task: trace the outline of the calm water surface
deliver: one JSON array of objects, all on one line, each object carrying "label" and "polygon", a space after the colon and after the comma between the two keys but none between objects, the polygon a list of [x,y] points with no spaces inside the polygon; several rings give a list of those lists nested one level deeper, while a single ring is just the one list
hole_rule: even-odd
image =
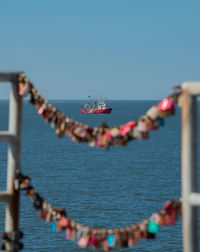
[{"label": "calm water surface", "polygon": [[[180,109],[175,116],[167,118],[165,126],[156,131],[151,132],[150,140],[136,140],[131,142],[125,147],[114,147],[109,150],[92,148],[85,144],[79,144],[72,142],[70,138],[57,139],[53,129],[37,114],[34,107],[26,101],[24,107],[22,166],[23,173],[32,177],[32,183],[39,193],[54,207],[65,207],[69,217],[82,224],[102,228],[117,228],[131,225],[150,217],[152,213],[158,212],[168,199],[181,197],[180,148]],[[22,192],[21,201],[20,227],[25,235],[23,240],[25,247],[24,251],[37,251],[41,252],[54,251],[84,251],[73,242],[66,240],[64,233],[51,234],[51,225],[37,218],[37,214],[31,203]],[[98,126],[103,122],[107,122],[111,126],[123,124],[131,120],[135,120],[146,112],[148,108],[156,103],[152,101],[112,101],[113,112],[109,115],[80,115],[81,101],[51,101],[55,106],[62,112],[78,121],[94,126]],[[175,227],[162,227],[155,240],[142,240],[139,246],[128,249],[120,249],[120,251],[142,251],[147,252],[152,251],[156,252],[165,251],[182,251],[182,239],[181,223],[180,219]],[[7,144],[0,144],[0,190],[5,190]],[[7,130],[8,102],[0,101],[0,130]],[[5,206],[1,202],[0,209],[0,231],[4,231],[4,212]]]}]

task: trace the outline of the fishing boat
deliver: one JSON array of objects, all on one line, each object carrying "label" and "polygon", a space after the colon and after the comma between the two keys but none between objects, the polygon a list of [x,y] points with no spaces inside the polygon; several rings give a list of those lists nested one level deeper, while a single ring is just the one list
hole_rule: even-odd
[{"label": "fishing boat", "polygon": [[107,103],[105,99],[102,99],[100,96],[99,100],[95,101],[97,100],[91,100],[93,99],[89,96],[88,95],[89,100],[87,101],[85,105],[82,106],[81,111],[82,114],[110,114],[112,110],[111,106]]}]

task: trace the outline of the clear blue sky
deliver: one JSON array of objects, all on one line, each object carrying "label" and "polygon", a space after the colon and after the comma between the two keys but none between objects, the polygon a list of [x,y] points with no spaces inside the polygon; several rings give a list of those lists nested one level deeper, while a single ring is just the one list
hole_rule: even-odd
[{"label": "clear blue sky", "polygon": [[[46,0],[22,1],[1,1],[0,30],[0,70],[24,70],[26,75],[31,79],[41,93],[48,99],[86,99],[88,95],[97,96],[101,93],[109,99],[161,99],[170,93],[172,86],[190,80],[200,80],[200,1],[168,0],[95,0],[78,0],[64,1]],[[8,92],[4,84],[0,89],[0,98],[8,98]]]}]

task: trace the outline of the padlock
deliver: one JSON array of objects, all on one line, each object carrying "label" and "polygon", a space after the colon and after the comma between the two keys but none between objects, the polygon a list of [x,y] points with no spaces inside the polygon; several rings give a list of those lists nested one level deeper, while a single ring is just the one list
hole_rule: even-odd
[{"label": "padlock", "polygon": [[73,134],[77,136],[81,136],[80,135],[83,130],[83,128],[79,126],[76,126],[73,131]]},{"label": "padlock", "polygon": [[159,115],[159,111],[160,112],[158,108],[159,107],[153,106],[147,111],[146,115],[150,118],[152,119],[150,120],[156,120]]},{"label": "padlock", "polygon": [[36,210],[42,209],[43,198],[39,196],[41,195],[37,194],[36,194],[33,202],[33,206],[34,206]]},{"label": "padlock", "polygon": [[52,222],[53,218],[53,216],[51,212],[52,211],[48,211],[46,215],[46,217],[45,221],[48,222]]},{"label": "padlock", "polygon": [[171,222],[171,218],[169,214],[166,214],[164,217],[164,226],[171,226],[172,225]]},{"label": "padlock", "polygon": [[165,125],[165,119],[160,117],[159,117],[153,122],[154,126],[155,127],[159,128],[161,125],[161,127]]},{"label": "padlock", "polygon": [[103,135],[104,141],[103,140],[103,145],[106,149],[110,148],[108,147],[113,144],[113,141],[114,139],[111,134],[109,130],[106,130],[105,134]]},{"label": "padlock", "polygon": [[48,212],[43,209],[41,209],[39,213],[38,217],[44,220],[45,222],[47,217]]},{"label": "padlock", "polygon": [[71,240],[72,234],[72,229],[71,228],[67,228],[66,231],[66,238],[69,240]]},{"label": "padlock", "polygon": [[128,141],[128,136],[122,136],[120,137],[119,138],[119,145],[122,146],[126,146]]},{"label": "padlock", "polygon": [[69,225],[69,220],[66,218],[65,217],[61,218],[58,222],[58,223],[61,228],[62,229],[66,229]]},{"label": "padlock", "polygon": [[37,97],[32,94],[31,95],[29,101],[31,104],[35,105],[37,98]]},{"label": "padlock", "polygon": [[96,144],[97,147],[104,147],[106,143],[106,142],[103,135],[102,134],[98,136]]},{"label": "padlock", "polygon": [[45,115],[45,120],[47,123],[51,122],[54,115],[54,112],[49,110],[48,109]]},{"label": "padlock", "polygon": [[79,238],[78,245],[83,248],[87,248],[89,244],[90,238],[90,236],[86,235],[84,236]]},{"label": "padlock", "polygon": [[58,223],[54,222],[52,224],[52,233],[57,233],[57,224]]},{"label": "padlock", "polygon": [[106,141],[111,142],[113,140],[113,136],[111,134],[110,130],[106,130],[106,131],[103,136]]},{"label": "padlock", "polygon": [[120,133],[120,128],[118,127],[114,127],[110,129],[109,130],[109,131],[112,137],[117,137]]},{"label": "padlock", "polygon": [[121,232],[120,235],[120,243],[118,245],[119,247],[126,248],[128,247],[128,236],[126,232]]},{"label": "padlock", "polygon": [[104,240],[103,245],[104,243],[103,249],[104,247],[104,251],[109,251],[110,249],[108,245],[107,240]]},{"label": "padlock", "polygon": [[62,217],[66,217],[67,215],[65,209],[63,207],[60,207],[52,209],[58,214],[60,214]]},{"label": "padlock", "polygon": [[171,201],[168,201],[164,204],[163,209],[169,214],[174,214],[176,210],[175,209]]},{"label": "padlock", "polygon": [[38,110],[38,114],[42,116],[43,117],[45,117],[47,113],[47,105],[46,104],[42,104],[39,108]]},{"label": "padlock", "polygon": [[149,133],[147,125],[144,119],[138,121],[136,129],[140,132],[139,133],[136,131],[138,135],[138,138],[144,139],[148,139],[149,137]]},{"label": "padlock", "polygon": [[149,233],[156,234],[159,232],[160,228],[160,224],[157,222],[159,221],[157,216],[156,218],[154,214],[150,219],[150,222],[149,222],[147,230]]},{"label": "padlock", "polygon": [[58,129],[56,129],[56,135],[61,138],[64,137],[65,133],[65,122],[63,121],[60,125]]},{"label": "padlock", "polygon": [[142,119],[138,121],[137,124],[137,129],[141,132],[145,132],[149,129],[147,129],[147,125],[144,119]]},{"label": "padlock", "polygon": [[120,134],[124,136],[127,135],[130,130],[136,126],[136,122],[132,121],[128,123],[123,126],[122,127],[120,131]]},{"label": "padlock", "polygon": [[19,190],[26,190],[30,188],[30,183],[31,179],[29,177],[25,177],[24,179],[23,177],[23,180],[20,184],[19,188],[21,189]]},{"label": "padlock", "polygon": [[134,231],[134,245],[138,245],[139,241],[142,237],[140,229],[138,227],[138,229]]},{"label": "padlock", "polygon": [[166,99],[168,98],[164,99],[161,103],[158,104],[158,109],[160,110],[159,115],[159,117],[163,118],[164,117],[171,116],[169,115],[174,115],[175,111],[175,103],[170,99]]},{"label": "padlock", "polygon": [[95,248],[99,248],[100,244],[100,240],[94,235],[93,234],[90,238],[89,243],[89,245],[93,247],[95,250]]},{"label": "padlock", "polygon": [[134,233],[133,232],[129,232],[128,235],[128,247],[133,247],[134,245]]},{"label": "padlock", "polygon": [[146,240],[147,239],[155,239],[156,238],[156,234],[147,232]]},{"label": "padlock", "polygon": [[90,148],[91,147],[95,147],[96,145],[96,139],[92,139],[89,143]]},{"label": "padlock", "polygon": [[146,126],[146,131],[149,131],[153,129],[153,122],[149,117],[145,115],[146,116],[141,117],[139,121],[140,121],[140,120],[144,122]]},{"label": "padlock", "polygon": [[116,240],[115,235],[108,235],[107,239],[107,243],[109,248],[114,248],[116,243]]},{"label": "padlock", "polygon": [[163,213],[161,216],[160,214],[160,217],[159,222],[160,226],[165,226],[165,221]]},{"label": "padlock", "polygon": [[147,237],[147,224],[145,223],[140,223],[139,225],[139,229],[141,233],[141,239],[146,239]]},{"label": "padlock", "polygon": [[129,138],[131,139],[135,139],[139,138],[140,134],[139,129],[138,131],[137,126],[135,127],[129,131]]},{"label": "padlock", "polygon": [[31,87],[29,83],[25,82],[25,83],[20,82],[19,85],[19,95],[25,97],[29,92]]},{"label": "padlock", "polygon": [[71,240],[76,240],[76,232],[75,228],[72,228],[71,235]]},{"label": "padlock", "polygon": [[32,197],[32,198],[36,196],[37,193],[36,193],[35,189],[31,186],[29,186],[28,190],[27,188],[26,196],[28,197]]}]

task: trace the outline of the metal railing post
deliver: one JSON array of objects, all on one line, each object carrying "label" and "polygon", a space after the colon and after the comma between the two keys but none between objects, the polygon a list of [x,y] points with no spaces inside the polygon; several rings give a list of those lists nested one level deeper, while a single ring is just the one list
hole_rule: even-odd
[{"label": "metal railing post", "polygon": [[19,214],[19,191],[16,191],[13,186],[13,183],[16,169],[20,169],[21,157],[21,143],[22,121],[22,98],[18,94],[18,87],[16,82],[12,82],[12,87],[10,96],[9,119],[9,131],[14,137],[14,141],[11,142],[8,149],[8,156],[7,179],[7,192],[12,195],[11,199],[8,203],[6,213],[6,224],[5,228],[6,232],[14,231],[18,230]]},{"label": "metal railing post", "polygon": [[[15,172],[17,169],[20,170],[21,156],[21,145],[22,123],[22,97],[19,96],[18,91],[18,74],[21,72],[0,72],[0,82],[11,82],[12,86],[10,95],[9,112],[9,130],[5,131],[0,131],[0,142],[9,142],[8,151],[7,178],[7,187],[6,191],[0,191],[0,201],[7,202],[6,214],[5,231],[7,232],[18,231],[19,219],[19,203],[20,199],[19,195],[19,191],[14,189],[14,182]],[[6,251],[17,251],[13,243],[7,243]]]},{"label": "metal railing post", "polygon": [[[198,197],[197,190],[197,135],[197,94],[192,92],[192,87],[195,87],[195,92],[197,91],[197,87],[199,87],[198,91],[200,94],[200,82],[199,85],[191,85],[188,82],[187,85],[183,85],[183,93],[182,116],[182,191],[183,225],[183,242],[184,252],[198,252],[198,221],[197,208],[198,204],[197,201]],[[191,203],[191,198],[195,202]]]}]

